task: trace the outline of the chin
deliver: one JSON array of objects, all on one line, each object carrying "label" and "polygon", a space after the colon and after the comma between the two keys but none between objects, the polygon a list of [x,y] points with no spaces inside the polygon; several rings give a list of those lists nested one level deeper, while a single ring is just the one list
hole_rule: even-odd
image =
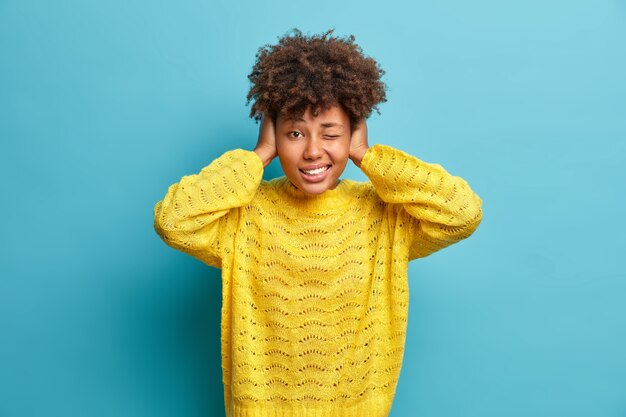
[{"label": "chin", "polygon": [[313,195],[317,195],[321,194],[330,189],[335,187],[331,186],[337,184],[337,179],[335,179],[331,182],[326,182],[314,184],[303,184],[299,182],[292,182],[297,185],[295,186],[303,192],[307,194]]},{"label": "chin", "polygon": [[323,193],[324,192],[329,189],[329,187],[319,186],[321,185],[311,186],[305,186],[299,185],[298,188],[302,191],[307,194],[314,195],[318,195]]}]

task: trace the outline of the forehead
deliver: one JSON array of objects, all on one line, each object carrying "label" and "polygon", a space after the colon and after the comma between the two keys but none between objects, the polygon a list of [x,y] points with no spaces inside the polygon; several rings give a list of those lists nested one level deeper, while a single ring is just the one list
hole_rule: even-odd
[{"label": "forehead", "polygon": [[316,114],[311,111],[311,106],[308,107],[303,115],[299,117],[282,115],[284,114],[279,114],[278,119],[281,122],[291,125],[296,124],[315,125],[319,125],[323,127],[344,126],[349,119],[347,114],[339,105],[335,105],[327,109],[318,109]]}]

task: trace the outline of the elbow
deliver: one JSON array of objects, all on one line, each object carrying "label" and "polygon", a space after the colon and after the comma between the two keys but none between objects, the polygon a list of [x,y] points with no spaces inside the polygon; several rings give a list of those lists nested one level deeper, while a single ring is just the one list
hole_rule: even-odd
[{"label": "elbow", "polygon": [[161,239],[167,243],[169,243],[170,240],[161,215],[160,207],[161,201],[155,205],[154,212],[153,228],[156,233]]},{"label": "elbow", "polygon": [[472,219],[472,220],[466,223],[464,228],[461,234],[461,239],[464,239],[470,236],[476,231],[480,224],[482,220],[482,209],[479,208],[476,214]]},{"label": "elbow", "polygon": [[169,231],[174,231],[178,228],[176,226],[179,221],[178,217],[177,202],[178,197],[177,194],[180,185],[176,183],[169,186],[167,192],[163,198],[156,203],[153,208],[154,228],[157,233],[162,236]]},{"label": "elbow", "polygon": [[482,209],[482,199],[477,194],[473,193],[469,203],[463,207],[460,212],[459,221],[458,225],[454,229],[459,239],[464,239],[472,235],[476,230],[482,221],[483,212]]},{"label": "elbow", "polygon": [[183,234],[166,221],[166,216],[164,216],[159,202],[155,207],[154,214],[153,229],[163,242],[174,249],[184,250],[185,248]]},{"label": "elbow", "polygon": [[153,211],[153,229],[162,239],[166,241],[170,241],[172,237],[172,233],[177,229],[171,224],[167,220],[167,214],[164,210],[163,203],[163,199],[155,204]]},{"label": "elbow", "polygon": [[153,225],[154,229],[157,233],[157,234],[161,235],[164,230],[164,224],[163,220],[162,205],[163,201],[161,200],[156,203],[153,209]]},{"label": "elbow", "polygon": [[482,199],[474,193],[471,193],[471,198],[467,199],[464,204],[460,205],[453,211],[448,213],[448,220],[440,223],[441,232],[456,241],[464,239],[470,236],[476,231],[482,220]]}]

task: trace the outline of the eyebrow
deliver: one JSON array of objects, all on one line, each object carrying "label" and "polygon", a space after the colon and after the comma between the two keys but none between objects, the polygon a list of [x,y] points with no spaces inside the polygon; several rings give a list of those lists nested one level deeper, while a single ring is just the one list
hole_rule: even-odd
[{"label": "eyebrow", "polygon": [[[337,127],[343,127],[343,124],[332,122],[326,122],[328,123],[323,123],[320,125],[324,128]],[[297,121],[307,122],[304,119],[300,118],[301,119],[297,119]]]}]

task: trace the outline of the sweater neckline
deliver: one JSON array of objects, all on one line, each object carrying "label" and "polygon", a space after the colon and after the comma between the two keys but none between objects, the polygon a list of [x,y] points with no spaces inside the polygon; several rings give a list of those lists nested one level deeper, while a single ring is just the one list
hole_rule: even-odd
[{"label": "sweater neckline", "polygon": [[345,208],[348,204],[350,200],[350,194],[346,191],[350,185],[350,180],[341,179],[335,188],[327,190],[320,194],[309,194],[299,189],[285,176],[277,178],[277,185],[285,191],[285,194],[291,204],[304,212],[319,214],[336,212]]}]

